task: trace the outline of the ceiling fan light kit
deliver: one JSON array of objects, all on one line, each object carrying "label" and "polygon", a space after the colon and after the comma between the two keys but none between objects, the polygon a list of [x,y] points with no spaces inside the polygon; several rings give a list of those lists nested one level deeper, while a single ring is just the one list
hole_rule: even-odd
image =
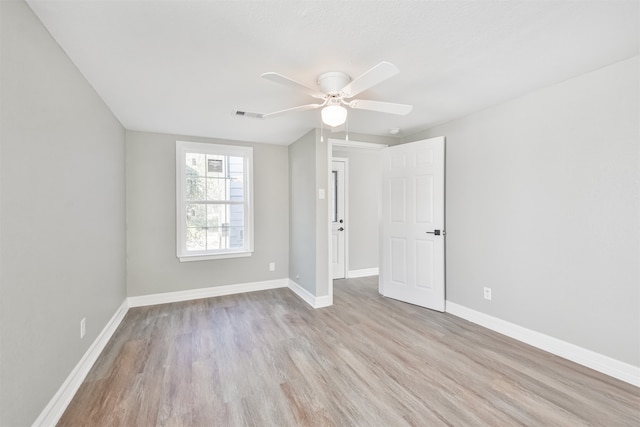
[{"label": "ceiling fan light kit", "polygon": [[340,105],[330,105],[323,108],[321,112],[322,121],[327,125],[333,127],[339,126],[346,122],[347,114],[347,109]]},{"label": "ceiling fan light kit", "polygon": [[270,118],[291,112],[322,108],[321,113],[322,122],[328,126],[335,127],[345,123],[347,116],[347,107],[354,109],[373,111],[401,115],[406,115],[414,108],[410,105],[368,100],[355,99],[348,101],[344,100],[351,98],[381,82],[399,73],[399,69],[393,64],[383,61],[378,64],[357,78],[353,80],[345,73],[337,71],[326,72],[320,75],[316,81],[319,91],[311,88],[293,79],[274,72],[268,72],[261,75],[262,78],[299,90],[315,98],[323,100],[322,104],[309,104],[265,114],[239,111],[235,115],[241,115],[245,117]]}]

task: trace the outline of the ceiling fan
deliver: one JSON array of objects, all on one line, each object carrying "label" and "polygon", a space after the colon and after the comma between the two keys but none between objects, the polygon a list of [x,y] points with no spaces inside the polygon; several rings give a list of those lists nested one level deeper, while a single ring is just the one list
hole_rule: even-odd
[{"label": "ceiling fan", "polygon": [[299,90],[321,101],[317,103],[308,104],[269,113],[253,113],[242,111],[235,111],[236,115],[266,119],[293,112],[322,108],[321,116],[323,123],[334,128],[346,122],[347,108],[367,110],[400,115],[407,115],[414,107],[410,105],[370,100],[356,99],[350,99],[355,96],[381,82],[399,73],[399,69],[393,64],[383,61],[353,80],[346,73],[335,71],[327,72],[320,75],[317,80],[319,90],[315,90],[300,82],[275,72],[268,72],[261,75],[262,78]]}]

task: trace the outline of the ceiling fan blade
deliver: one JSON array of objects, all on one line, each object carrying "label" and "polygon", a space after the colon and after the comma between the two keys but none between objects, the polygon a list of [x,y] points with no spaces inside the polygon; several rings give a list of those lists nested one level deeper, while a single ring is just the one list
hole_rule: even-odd
[{"label": "ceiling fan blade", "polygon": [[308,104],[291,108],[273,112],[260,115],[260,118],[271,118],[275,117],[292,112],[303,111],[320,108],[325,104]]},{"label": "ceiling fan blade", "polygon": [[383,61],[349,83],[340,92],[341,96],[345,98],[349,98],[354,96],[399,73],[399,69],[395,65],[385,61]]},{"label": "ceiling fan blade", "polygon": [[274,72],[262,73],[261,77],[270,81],[287,86],[294,89],[299,90],[315,98],[324,99],[324,94],[320,93],[304,84],[285,76]]},{"label": "ceiling fan blade", "polygon": [[353,100],[347,103],[348,106],[355,109],[359,109],[375,111],[386,113],[401,115],[406,115],[412,111],[413,107],[412,105],[393,103],[377,101],[367,100]]}]

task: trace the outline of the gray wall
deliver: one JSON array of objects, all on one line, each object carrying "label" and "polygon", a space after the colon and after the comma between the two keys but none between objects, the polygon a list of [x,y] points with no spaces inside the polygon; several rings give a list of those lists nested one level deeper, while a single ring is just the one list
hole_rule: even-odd
[{"label": "gray wall", "polygon": [[340,151],[341,146],[333,149],[333,157],[348,158],[348,198],[347,203],[349,217],[347,225],[349,240],[349,270],[355,270],[377,268],[379,263],[378,242],[379,214],[380,173],[379,162],[379,151],[356,149],[348,151]]},{"label": "gray wall", "polygon": [[[566,81],[501,105],[434,128],[411,139],[443,135],[447,138],[446,156],[447,300],[640,367],[640,227],[639,100],[639,65],[637,57]],[[493,288],[492,302],[483,299],[483,285]]]},{"label": "gray wall", "polygon": [[288,146],[289,160],[288,168],[289,172],[290,225],[289,244],[289,278],[312,294],[316,296],[316,236],[315,232],[316,212],[315,144],[316,140],[315,130],[312,130],[297,141]]},{"label": "gray wall", "polygon": [[[127,237],[128,259],[127,277],[128,295],[135,296],[287,278],[289,269],[288,236],[289,225],[288,170],[288,151],[286,146],[272,145],[143,132],[126,131],[127,213]],[[249,257],[187,262],[180,262],[176,256],[175,145],[177,140],[250,146],[254,148],[254,253]],[[270,272],[268,268],[270,262],[276,262],[276,271]]]},{"label": "gray wall", "polygon": [[[1,177],[0,304],[0,426],[24,426],[32,424],[126,298],[125,275],[125,218],[124,129],[24,2],[2,0],[0,4],[1,24],[1,89],[0,173]],[[80,340],[79,324],[82,317],[87,317],[86,336]]]},{"label": "gray wall", "polygon": [[[328,203],[329,149],[326,139],[321,141],[319,130],[312,130],[288,147],[289,152],[290,208],[290,262],[289,277],[299,285],[317,297],[327,296],[329,292],[329,259],[328,248],[329,243],[328,230],[329,224]],[[319,189],[325,189],[325,199],[319,199]]]}]

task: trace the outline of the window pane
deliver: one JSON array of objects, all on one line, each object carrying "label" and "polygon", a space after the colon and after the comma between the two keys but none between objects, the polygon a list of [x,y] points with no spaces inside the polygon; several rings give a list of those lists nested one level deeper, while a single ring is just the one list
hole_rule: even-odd
[{"label": "window pane", "polygon": [[338,182],[337,176],[338,172],[336,171],[332,171],[332,193],[331,202],[332,222],[337,222],[337,210],[338,206],[337,202]]},{"label": "window pane", "polygon": [[239,179],[241,182],[244,172],[244,159],[241,157],[237,157],[231,156],[228,158],[229,164],[229,171],[228,176],[235,179]]},{"label": "window pane", "polygon": [[186,239],[186,249],[189,251],[197,251],[206,249],[206,230],[199,228],[187,228]]},{"label": "window pane", "polygon": [[227,168],[226,167],[227,156],[218,155],[214,155],[208,154],[206,156],[207,164],[206,177],[225,177]]},{"label": "window pane", "polygon": [[244,163],[242,158],[236,157],[229,157],[230,163],[230,171],[229,178],[230,176],[229,187],[229,200],[238,202],[244,200],[244,190],[245,192],[244,182],[243,177],[244,179]]},{"label": "window pane", "polygon": [[211,228],[216,227],[228,226],[228,216],[227,209],[228,205],[207,205],[207,209],[206,213],[207,219],[207,226]]},{"label": "window pane", "polygon": [[205,178],[191,177],[187,177],[186,182],[186,200],[191,201],[204,201],[206,192],[206,183]]},{"label": "window pane", "polygon": [[227,201],[244,202],[244,158],[235,156],[210,155],[187,153],[187,165],[193,165],[186,168],[186,200],[191,201]]},{"label": "window pane", "polygon": [[244,247],[244,206],[224,204],[218,205],[196,204],[187,204],[187,251],[237,249]]},{"label": "window pane", "polygon": [[238,181],[232,180],[229,186],[229,201],[242,202],[244,199],[244,187],[242,181]]},{"label": "window pane", "polygon": [[207,250],[226,249],[226,246],[225,227],[213,227],[208,229],[207,230]]},{"label": "window pane", "polygon": [[187,204],[186,209],[187,227],[207,227],[206,209],[206,205],[200,204]]},{"label": "window pane", "polygon": [[223,201],[227,200],[227,193],[226,189],[227,185],[227,180],[223,178],[207,178],[207,186],[206,190],[207,194],[207,200],[212,201]]},{"label": "window pane", "polygon": [[185,171],[187,177],[201,177],[205,176],[205,155],[198,153],[186,153],[186,160],[185,165],[186,167]]},{"label": "window pane", "polygon": [[229,210],[229,223],[230,227],[229,232],[229,248],[239,248],[243,247],[244,243],[244,205],[230,205]]},{"label": "window pane", "polygon": [[207,224],[208,228],[207,243],[207,249],[218,249],[241,248],[244,244],[244,235],[243,231],[244,225],[244,209],[242,205],[207,205]]},{"label": "window pane", "polygon": [[211,227],[206,230],[207,234],[206,236],[207,250],[232,249],[241,249],[244,243],[243,238],[244,231],[242,227],[232,227],[224,225],[219,227]]}]

